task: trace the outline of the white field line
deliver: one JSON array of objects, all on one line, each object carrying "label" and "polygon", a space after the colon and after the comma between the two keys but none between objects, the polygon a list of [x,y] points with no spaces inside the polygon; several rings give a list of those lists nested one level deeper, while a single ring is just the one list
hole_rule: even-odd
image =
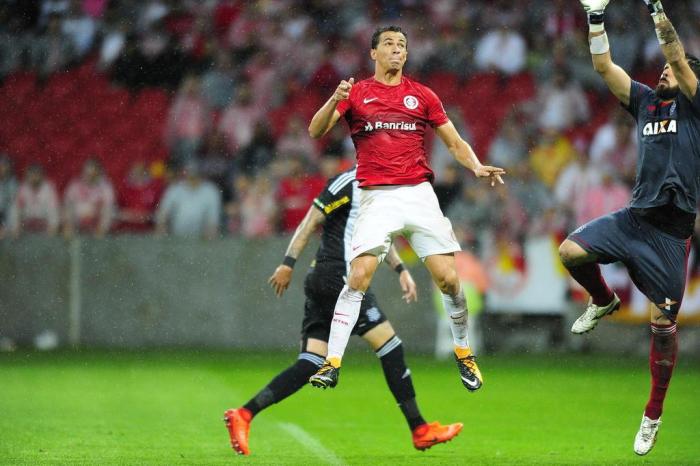
[{"label": "white field line", "polygon": [[297,425],[292,423],[287,423],[281,422],[277,424],[298,442],[306,449],[327,464],[340,466],[346,464],[330,450],[323,446],[323,444],[316,438]]}]

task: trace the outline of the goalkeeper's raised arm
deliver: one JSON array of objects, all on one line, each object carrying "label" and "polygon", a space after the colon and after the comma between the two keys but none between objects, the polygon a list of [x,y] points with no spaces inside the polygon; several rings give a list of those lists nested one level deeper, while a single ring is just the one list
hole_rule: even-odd
[{"label": "goalkeeper's raised arm", "polygon": [[656,34],[661,47],[662,52],[676,79],[680,90],[688,99],[692,99],[696,94],[698,86],[698,80],[693,70],[689,64],[689,60],[693,60],[696,67],[698,60],[694,57],[688,57],[675,29],[665,13],[662,4],[660,0],[643,0],[647,6],[655,25]]},{"label": "goalkeeper's raised arm", "polygon": [[630,100],[631,78],[622,68],[613,62],[610,54],[608,38],[604,26],[604,10],[610,0],[580,0],[581,3],[588,16],[589,34],[589,45],[594,69],[599,73],[612,93],[626,106],[628,105]]}]

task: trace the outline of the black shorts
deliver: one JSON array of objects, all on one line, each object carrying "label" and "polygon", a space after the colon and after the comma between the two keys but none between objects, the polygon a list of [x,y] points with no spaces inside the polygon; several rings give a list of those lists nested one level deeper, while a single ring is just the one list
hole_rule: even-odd
[{"label": "black shorts", "polygon": [[689,246],[691,240],[677,238],[655,227],[633,213],[627,207],[607,215],[596,219],[578,228],[568,238],[582,247],[586,252],[595,254],[602,264],[622,262],[628,270],[632,280],[639,290],[671,320],[675,321],[684,294]]},{"label": "black shorts", "polygon": [[[320,287],[312,285],[316,281],[307,279],[305,285],[305,304],[304,317],[302,325],[302,340],[312,338],[328,342],[330,329],[336,302],[342,288],[330,287],[323,290],[316,289]],[[351,334],[361,336],[378,325],[386,321],[386,317],[379,307],[376,298],[370,289],[365,294],[361,305],[359,318]]]}]

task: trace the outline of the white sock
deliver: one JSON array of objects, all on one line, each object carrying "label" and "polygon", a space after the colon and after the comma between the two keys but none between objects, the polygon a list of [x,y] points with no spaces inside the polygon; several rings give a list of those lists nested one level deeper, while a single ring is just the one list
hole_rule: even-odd
[{"label": "white sock", "polygon": [[364,296],[364,292],[352,289],[345,285],[340,293],[334,310],[334,314],[331,326],[328,344],[328,352],[327,359],[334,358],[342,359],[352,331],[358,319],[362,300]]},{"label": "white sock", "polygon": [[467,334],[468,324],[468,316],[465,297],[463,291],[460,286],[459,293],[454,297],[444,293],[442,295],[443,304],[449,319],[450,327],[452,332],[454,344],[459,347],[464,348],[469,347]]}]

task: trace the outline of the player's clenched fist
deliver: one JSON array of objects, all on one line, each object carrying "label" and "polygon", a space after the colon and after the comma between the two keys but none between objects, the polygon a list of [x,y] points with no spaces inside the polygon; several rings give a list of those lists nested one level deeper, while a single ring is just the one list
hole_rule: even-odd
[{"label": "player's clenched fist", "polygon": [[333,99],[337,102],[347,99],[349,96],[350,91],[354,83],[354,78],[351,77],[348,81],[342,80],[336,89],[335,93],[333,95]]},{"label": "player's clenched fist", "polygon": [[610,0],[580,0],[580,2],[587,13],[596,12],[600,12],[604,11]]}]

